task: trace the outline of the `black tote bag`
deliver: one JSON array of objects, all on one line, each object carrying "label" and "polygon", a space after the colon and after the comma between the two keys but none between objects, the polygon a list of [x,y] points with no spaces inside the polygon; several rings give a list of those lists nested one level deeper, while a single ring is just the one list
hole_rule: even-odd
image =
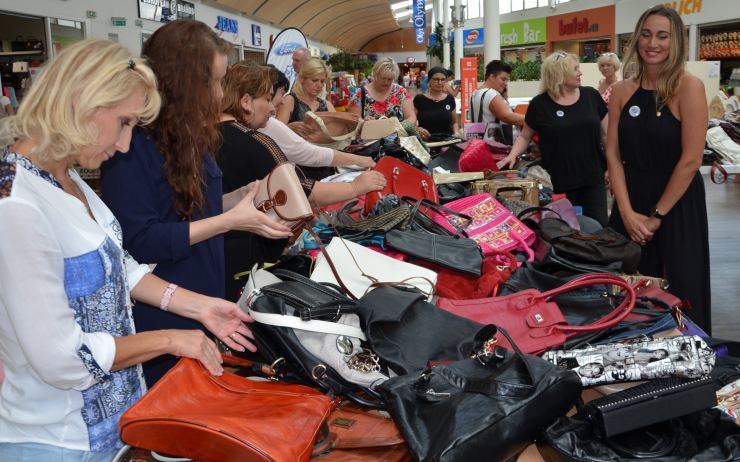
[{"label": "black tote bag", "polygon": [[390,379],[379,387],[393,418],[406,440],[416,461],[504,461],[520,452],[550,423],[567,412],[580,397],[581,383],[576,374],[548,363],[540,358],[522,353],[504,331],[498,330],[499,334],[505,335],[516,351],[512,353],[502,347],[494,346],[490,354],[439,366],[420,372]]}]

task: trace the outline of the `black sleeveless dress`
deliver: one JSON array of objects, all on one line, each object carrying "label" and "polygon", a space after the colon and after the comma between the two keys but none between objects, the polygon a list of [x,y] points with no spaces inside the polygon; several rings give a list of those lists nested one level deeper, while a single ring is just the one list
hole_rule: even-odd
[{"label": "black sleeveless dress", "polygon": [[[670,285],[669,291],[684,300],[688,300],[693,307],[685,313],[707,333],[711,333],[711,302],[708,228],[704,184],[701,175],[697,172],[683,196],[668,213],[651,241],[643,247],[639,271],[645,275],[667,278]],[[654,91],[639,88],[624,106],[619,120],[618,133],[619,147],[623,163],[628,193],[632,207],[638,213],[649,215],[661,196],[682,153],[681,124],[666,105],[657,111]],[[621,233],[627,234],[616,203],[608,224]]]}]

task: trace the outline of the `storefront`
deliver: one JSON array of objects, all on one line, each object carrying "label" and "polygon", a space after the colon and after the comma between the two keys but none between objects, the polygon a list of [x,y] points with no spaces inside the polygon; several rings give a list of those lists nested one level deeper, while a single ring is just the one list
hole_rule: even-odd
[{"label": "storefront", "polygon": [[643,12],[653,4],[662,3],[675,9],[680,15],[687,28],[689,40],[689,61],[703,60],[720,62],[720,84],[728,84],[733,69],[740,68],[740,23],[736,13],[738,4],[737,0],[681,0],[665,2],[652,2],[648,5],[642,0],[622,0],[616,4],[615,22],[617,31],[620,35],[620,48],[627,46],[636,23]]},{"label": "storefront", "polygon": [[547,24],[546,18],[536,18],[527,20],[517,21],[501,24],[501,33],[500,37],[501,51],[501,55],[503,60],[510,63],[534,61],[539,61],[543,60],[546,54]]},{"label": "storefront", "polygon": [[16,109],[23,96],[24,92],[29,88],[33,77],[38,71],[41,65],[56,53],[67,46],[85,38],[85,23],[80,21],[68,20],[13,13],[0,11],[0,86],[3,95],[7,96],[11,101],[11,105]]},{"label": "storefront", "polygon": [[615,33],[615,6],[606,6],[565,14],[546,17],[547,52],[564,51],[578,55],[582,60],[587,62],[594,61],[602,53],[615,50],[616,46]]}]

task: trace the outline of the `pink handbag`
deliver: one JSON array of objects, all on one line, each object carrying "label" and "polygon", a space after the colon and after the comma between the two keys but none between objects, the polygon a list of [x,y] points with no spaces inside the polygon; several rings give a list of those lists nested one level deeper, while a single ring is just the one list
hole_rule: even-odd
[{"label": "pink handbag", "polygon": [[[527,253],[529,262],[535,258],[531,247],[537,236],[489,193],[482,193],[453,201],[444,205],[453,210],[472,217],[472,220],[465,230],[469,237],[479,243],[485,255],[492,254],[494,250],[505,251],[521,250]],[[451,225],[456,224],[459,217],[446,214],[443,211],[433,217],[434,221],[454,233],[456,229]]]}]

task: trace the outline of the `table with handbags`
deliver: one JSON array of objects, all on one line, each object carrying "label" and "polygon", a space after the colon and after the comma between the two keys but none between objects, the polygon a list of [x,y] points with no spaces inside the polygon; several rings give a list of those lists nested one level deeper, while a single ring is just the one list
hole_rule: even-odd
[{"label": "table with handbags", "polygon": [[278,191],[299,191],[279,182],[298,180],[293,174],[267,179],[259,200],[292,211],[276,214],[304,232],[275,264],[253,268],[238,305],[252,317],[258,357],[227,356],[231,369],[221,377],[212,377],[195,361],[183,359],[120,419],[121,440],[135,447],[202,461],[408,461],[521,461],[740,460],[740,428],[736,423],[740,385],[740,350],[736,344],[707,337],[684,313],[689,307],[670,293],[665,281],[636,274],[641,247],[610,229],[584,231],[575,209],[565,198],[554,198],[532,164],[515,171],[497,172],[483,156],[500,157],[504,149],[493,141],[454,144],[441,154],[424,156],[402,147],[398,125],[384,122],[377,141],[354,143],[378,159],[375,168],[387,177],[387,188],[329,210],[314,211],[312,222],[292,208],[291,199],[271,197]]}]

